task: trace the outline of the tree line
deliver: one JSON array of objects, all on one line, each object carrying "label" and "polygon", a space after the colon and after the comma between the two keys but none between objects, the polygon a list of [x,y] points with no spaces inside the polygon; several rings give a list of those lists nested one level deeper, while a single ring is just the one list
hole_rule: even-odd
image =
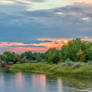
[{"label": "tree line", "polygon": [[64,62],[68,59],[74,62],[85,62],[92,61],[92,43],[90,42],[84,41],[80,41],[82,40],[78,38],[76,39],[71,41],[66,45],[62,46],[61,49],[57,50],[56,48],[51,48],[47,51],[44,53],[42,53],[38,52],[40,53],[34,52],[34,53],[30,51],[25,52],[21,54],[17,54],[13,52],[9,52],[7,51],[0,55],[0,63],[10,64],[23,63],[38,62],[46,62],[52,64],[54,63],[55,64],[62,62]]}]

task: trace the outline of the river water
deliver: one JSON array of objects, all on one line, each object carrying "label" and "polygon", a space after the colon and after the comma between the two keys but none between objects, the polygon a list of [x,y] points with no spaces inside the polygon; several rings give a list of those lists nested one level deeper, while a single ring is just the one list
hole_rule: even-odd
[{"label": "river water", "polygon": [[0,72],[0,92],[92,92],[92,80],[90,79],[91,80],[81,79],[65,78],[52,75],[38,74],[24,74],[20,72],[16,73],[4,73]]}]

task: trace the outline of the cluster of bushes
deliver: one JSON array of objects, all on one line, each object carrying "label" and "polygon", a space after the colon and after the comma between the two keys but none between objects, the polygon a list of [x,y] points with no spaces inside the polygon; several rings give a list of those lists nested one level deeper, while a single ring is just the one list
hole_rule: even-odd
[{"label": "cluster of bushes", "polygon": [[44,57],[45,58],[43,53],[33,53],[30,51],[25,52],[21,54],[17,54],[13,52],[9,52],[8,51],[4,52],[4,53],[0,55],[0,66],[2,66],[2,67],[6,65],[4,64],[12,64],[10,65],[18,63],[16,64],[20,63],[23,63],[36,62],[44,61]]}]

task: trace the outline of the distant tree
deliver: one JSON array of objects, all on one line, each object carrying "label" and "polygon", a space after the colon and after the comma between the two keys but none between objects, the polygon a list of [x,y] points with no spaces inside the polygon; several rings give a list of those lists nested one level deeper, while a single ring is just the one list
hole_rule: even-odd
[{"label": "distant tree", "polygon": [[31,51],[28,51],[23,53],[19,56],[26,62],[30,62],[32,59],[33,54],[32,53]]},{"label": "distant tree", "polygon": [[16,64],[16,62],[20,62],[20,58],[19,55],[13,52],[9,52],[8,51],[4,52],[1,56],[0,54],[0,60],[6,63],[7,64],[9,64],[11,62],[14,64]]}]

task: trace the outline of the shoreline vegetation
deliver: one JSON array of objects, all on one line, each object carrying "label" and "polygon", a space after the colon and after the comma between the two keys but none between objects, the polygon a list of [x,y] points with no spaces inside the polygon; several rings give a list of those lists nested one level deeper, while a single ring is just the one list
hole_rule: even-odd
[{"label": "shoreline vegetation", "polygon": [[92,65],[88,65],[87,63],[81,63],[81,66],[78,68],[74,68],[72,67],[77,65],[77,63],[73,63],[70,67],[70,64],[69,66],[67,65],[63,66],[62,67],[63,63],[61,64],[55,65],[57,64],[50,64],[52,65],[45,63],[26,63],[24,64],[16,64],[12,66],[11,65],[10,71],[12,72],[16,72],[31,73],[36,73],[49,74],[63,76],[71,77],[80,78],[92,78]]},{"label": "shoreline vegetation", "polygon": [[0,70],[5,69],[6,71],[10,70],[12,72],[17,72],[19,71],[29,73],[33,72],[36,73],[44,73],[58,75],[70,76],[75,77],[92,78],[92,42],[82,41],[82,40],[78,38],[71,41],[66,45],[62,46],[61,49],[51,48],[47,51],[43,53],[33,52],[29,51],[19,54],[13,52],[9,52],[7,51],[0,55],[0,66],[2,69]]}]

